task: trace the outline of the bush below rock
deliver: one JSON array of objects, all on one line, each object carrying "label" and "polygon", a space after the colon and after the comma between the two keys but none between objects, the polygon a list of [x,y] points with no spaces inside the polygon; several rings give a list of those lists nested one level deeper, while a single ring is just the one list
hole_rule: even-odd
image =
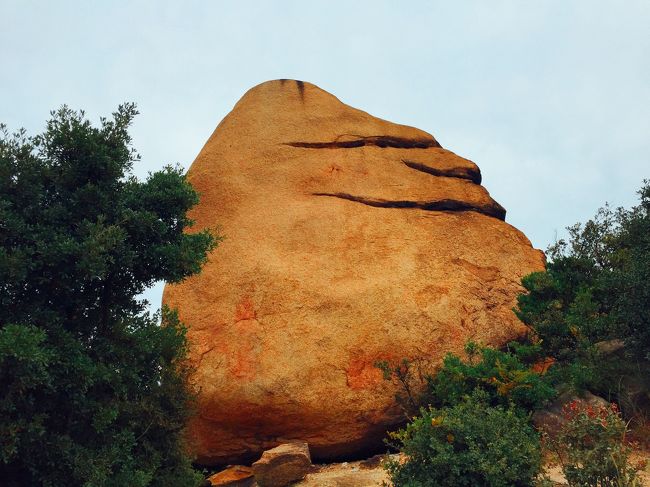
[{"label": "bush below rock", "polygon": [[397,442],[397,447],[407,456],[404,463],[390,462],[387,467],[395,487],[417,486],[422,487],[520,487],[533,486],[541,468],[541,448],[538,434],[523,415],[515,408],[493,407],[488,405],[488,396],[484,391],[476,390],[463,401],[452,407],[447,408],[422,410],[421,416],[413,420],[406,428],[392,435]]}]

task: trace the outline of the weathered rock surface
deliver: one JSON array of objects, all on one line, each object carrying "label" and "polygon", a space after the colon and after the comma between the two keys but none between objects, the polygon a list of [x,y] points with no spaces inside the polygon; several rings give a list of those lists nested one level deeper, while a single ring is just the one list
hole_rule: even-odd
[{"label": "weathered rock surface", "polygon": [[480,171],[474,163],[442,148],[432,135],[417,129],[388,122],[350,107],[314,85],[289,79],[263,83],[247,92],[212,134],[190,169],[187,177],[201,194],[201,203],[190,213],[198,229],[218,226],[225,237],[200,275],[165,289],[164,303],[179,309],[181,319],[190,326],[188,336],[197,370],[194,378],[200,387],[199,413],[188,428],[198,462],[205,464],[239,463],[254,460],[262,451],[289,440],[307,440],[315,459],[330,459],[382,447],[384,430],[403,418],[394,403],[394,391],[374,366],[377,360],[426,359],[437,365],[447,352],[460,352],[468,338],[497,346],[521,334],[524,328],[512,311],[522,276],[543,268],[543,257],[521,232],[504,222],[505,211],[480,184]]},{"label": "weathered rock surface", "polygon": [[272,449],[265,451],[257,462],[253,463],[252,468],[257,484],[261,487],[284,487],[291,483],[304,478],[311,466],[311,459],[307,443],[301,442],[293,442],[295,443],[282,444]]}]

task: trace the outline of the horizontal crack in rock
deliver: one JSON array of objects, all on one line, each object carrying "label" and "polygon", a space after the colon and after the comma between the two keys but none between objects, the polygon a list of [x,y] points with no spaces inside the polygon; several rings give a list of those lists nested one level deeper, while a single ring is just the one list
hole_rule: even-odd
[{"label": "horizontal crack in rock", "polygon": [[424,149],[434,147],[441,148],[441,145],[436,141],[432,139],[411,139],[389,136],[367,136],[352,140],[324,142],[305,142],[301,141],[284,143],[284,145],[295,147],[315,149],[327,149],[354,148],[366,146],[376,146],[382,148],[386,147],[407,149]]},{"label": "horizontal crack in rock", "polygon": [[480,184],[482,179],[479,169],[465,168],[438,169],[413,161],[403,159],[402,162],[409,168],[430,174],[434,176],[458,178],[468,180],[476,184]]},{"label": "horizontal crack in rock", "polygon": [[408,209],[412,208],[433,211],[451,211],[455,212],[466,211],[473,211],[502,220],[505,220],[506,211],[502,206],[495,202],[491,205],[485,205],[481,206],[457,200],[448,199],[429,201],[393,200],[394,201],[372,198],[355,196],[345,193],[319,193],[311,193],[315,196],[325,196],[338,198],[360,203],[373,207],[386,208],[403,208]]}]

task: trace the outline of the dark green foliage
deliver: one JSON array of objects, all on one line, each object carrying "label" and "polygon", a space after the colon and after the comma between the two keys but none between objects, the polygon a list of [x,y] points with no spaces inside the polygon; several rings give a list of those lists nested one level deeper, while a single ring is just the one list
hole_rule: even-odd
[{"label": "dark green foliage", "polygon": [[82,486],[144,486],[153,483],[164,486],[194,485],[197,479],[182,451],[180,432],[187,417],[191,394],[187,387],[185,328],[170,310],[151,317],[136,296],[158,280],[178,281],[199,271],[216,239],[207,231],[191,234],[183,233],[191,224],[186,215],[199,198],[177,167],[150,174],[144,183],[131,176],[132,163],[139,159],[131,147],[128,128],[136,112],[134,105],[125,105],[95,128],[80,114],[64,108],[53,114],[44,134],[30,139],[23,132],[11,137],[3,130],[0,139],[0,306],[3,311],[0,321],[0,473],[5,485]]},{"label": "dark green foliage", "polygon": [[405,359],[394,365],[386,361],[379,362],[374,365],[383,371],[384,379],[392,381],[397,387],[396,401],[403,409],[408,419],[417,414],[421,407],[447,407],[456,405],[478,388],[487,394],[489,404],[493,406],[500,405],[517,407],[525,414],[541,407],[556,395],[552,373],[548,374],[551,364],[544,359],[540,345],[510,342],[505,350],[499,350],[489,347],[484,347],[469,341],[465,348],[467,360],[450,353],[444,358],[442,366],[435,373],[425,372],[422,365]]},{"label": "dark green foliage", "polygon": [[[617,370],[607,362],[634,363],[641,369],[647,370],[650,363],[650,183],[646,182],[640,192],[640,204],[628,210],[620,208],[614,211],[607,207],[600,209],[595,217],[584,225],[578,224],[569,228],[570,237],[568,242],[562,240],[549,249],[550,261],[545,272],[532,274],[522,281],[528,293],[520,296],[517,313],[522,320],[530,326],[545,352],[557,360],[556,372],[578,389],[590,388],[605,394],[617,395],[620,391],[611,389],[619,386],[629,371]],[[625,357],[608,357],[601,354],[602,343],[614,339],[623,340],[625,344]]]},{"label": "dark green foliage", "polygon": [[620,230],[615,241],[616,249],[614,270],[606,281],[606,288],[619,291],[612,303],[612,313],[617,323],[623,324],[631,347],[650,361],[650,182],[646,182],[645,186],[639,192],[641,199],[640,205],[629,211],[622,211],[619,218],[620,224]]},{"label": "dark green foliage", "polygon": [[451,353],[445,357],[442,367],[436,375],[428,378],[428,384],[424,399],[424,403],[439,407],[454,406],[478,388],[485,392],[489,405],[494,406],[500,405],[507,406],[512,405],[526,412],[539,408],[555,396],[555,390],[546,377],[544,369],[535,370],[534,366],[541,358],[536,346],[511,343],[505,352],[488,347],[481,347],[471,342],[465,347],[469,359],[465,361]]},{"label": "dark green foliage", "polygon": [[477,390],[452,407],[437,409],[433,408],[421,410],[421,416],[409,423],[405,429],[392,435],[397,447],[408,457],[404,464],[394,462],[386,465],[395,487],[500,487],[533,486],[540,470],[541,462],[540,443],[538,434],[515,408],[493,407],[489,405],[490,397],[483,391]]},{"label": "dark green foliage", "polygon": [[[539,437],[528,421],[530,411],[541,406],[555,395],[555,390],[546,377],[547,366],[537,345],[511,343],[505,352],[469,342],[466,347],[467,360],[451,354],[446,357],[440,370],[434,375],[424,375],[425,386],[422,395],[415,392],[421,381],[420,374],[408,360],[393,367],[386,363],[376,364],[383,370],[385,378],[395,381],[404,391],[397,397],[410,418],[406,429],[390,435],[395,443],[388,443],[406,455],[406,463],[391,462],[386,466],[396,487],[441,486],[533,486],[541,466]],[[417,405],[421,406],[418,417],[411,417],[416,413]]]}]

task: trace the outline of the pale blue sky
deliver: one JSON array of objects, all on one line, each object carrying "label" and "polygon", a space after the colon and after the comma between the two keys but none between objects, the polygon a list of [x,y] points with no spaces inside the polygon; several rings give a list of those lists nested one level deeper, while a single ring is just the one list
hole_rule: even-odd
[{"label": "pale blue sky", "polygon": [[[507,221],[524,231],[536,247],[545,248],[565,226],[587,218],[606,201],[629,207],[643,178],[650,178],[650,0],[589,1],[274,1],[56,1],[0,0],[0,120],[14,130],[22,126],[33,134],[42,130],[49,111],[63,104],[84,109],[93,120],[110,113],[122,101],[136,101],[141,112],[133,128],[134,142],[142,157],[138,176],[176,161],[187,168],[215,127],[248,88],[268,79],[295,78],[313,82],[353,106],[392,121],[412,125],[432,133],[444,147],[475,161],[482,170],[485,187],[508,211]],[[159,286],[147,294],[155,305],[161,299]]]}]

